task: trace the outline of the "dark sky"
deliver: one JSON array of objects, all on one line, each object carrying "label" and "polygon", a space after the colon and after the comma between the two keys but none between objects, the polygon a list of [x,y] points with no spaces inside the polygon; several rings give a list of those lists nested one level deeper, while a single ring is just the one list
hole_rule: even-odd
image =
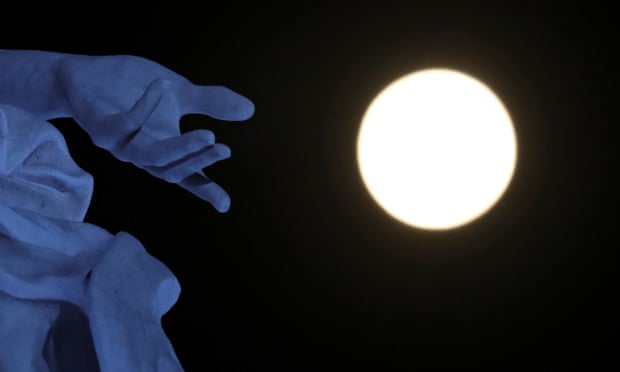
[{"label": "dark sky", "polygon": [[[575,365],[584,370],[601,370],[606,365],[618,366],[618,308],[612,302],[617,293],[617,215],[612,177],[617,171],[617,130],[618,42],[615,13],[607,6],[565,4],[553,7],[517,2],[508,7],[497,1],[473,6],[461,1],[431,2],[408,1],[396,6],[385,1],[347,6],[316,2],[285,7],[256,3],[175,1],[138,10],[115,4],[95,5],[89,2],[73,10],[49,7],[30,17],[26,9],[14,13],[20,26],[2,25],[2,48],[40,49],[83,54],[133,54],[152,59],[198,83],[224,85],[254,100],[257,114],[245,123],[228,123],[197,116],[183,118],[182,129],[209,128],[232,149],[232,158],[204,170],[233,196],[231,210],[223,215],[178,187],[152,177],[95,147],[76,124],[64,120],[58,123],[78,164],[95,176],[95,192],[87,220],[111,231],[129,231],[176,274],[183,288],[180,300],[163,319],[164,327],[187,371],[311,371],[468,369],[562,370]],[[355,162],[356,131],[367,104],[385,84],[413,70],[435,66],[455,68],[481,78],[503,99],[513,118],[520,152],[515,176],[506,194],[488,214],[471,224],[449,232],[423,232],[393,221],[372,201],[360,181]]]}]

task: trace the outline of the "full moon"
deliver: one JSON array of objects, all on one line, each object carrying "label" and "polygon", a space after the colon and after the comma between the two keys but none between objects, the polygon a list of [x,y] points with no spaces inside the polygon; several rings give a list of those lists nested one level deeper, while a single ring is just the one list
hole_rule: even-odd
[{"label": "full moon", "polygon": [[357,142],[357,160],[361,177],[369,193],[379,206],[396,219],[408,225],[423,229],[440,230],[451,229],[470,223],[490,210],[504,194],[513,176],[517,157],[516,138],[511,118],[503,103],[487,85],[464,73],[448,69],[425,69],[401,77],[384,88],[368,106],[360,126]]}]

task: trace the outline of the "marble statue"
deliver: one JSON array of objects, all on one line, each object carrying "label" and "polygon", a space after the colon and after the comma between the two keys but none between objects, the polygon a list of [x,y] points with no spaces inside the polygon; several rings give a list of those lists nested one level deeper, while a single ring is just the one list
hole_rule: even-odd
[{"label": "marble statue", "polygon": [[33,50],[0,50],[0,371],[81,371],[127,372],[184,371],[161,325],[161,318],[177,302],[181,285],[168,268],[145,250],[141,243],[128,232],[113,234],[84,220],[92,195],[94,179],[73,161],[62,134],[48,121],[57,118],[71,118],[87,132],[95,145],[105,149],[121,161],[128,162],[168,182],[174,183],[225,213],[230,207],[230,196],[202,171],[212,164],[230,157],[230,148],[216,141],[213,132],[203,129],[180,134],[179,121],[184,114],[197,113],[228,121],[245,121],[254,114],[254,106],[251,101],[226,87],[199,85],[151,60],[131,55],[92,56]]}]

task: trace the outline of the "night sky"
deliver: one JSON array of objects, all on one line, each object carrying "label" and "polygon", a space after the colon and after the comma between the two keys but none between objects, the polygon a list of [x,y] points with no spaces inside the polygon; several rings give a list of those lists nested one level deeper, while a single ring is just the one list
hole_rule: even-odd
[{"label": "night sky", "polygon": [[[132,54],[152,59],[202,85],[224,85],[253,100],[257,112],[248,122],[230,123],[195,115],[182,118],[183,131],[206,127],[232,149],[232,157],[204,170],[232,196],[232,209],[224,215],[177,186],[159,180],[95,147],[85,133],[69,119],[53,122],[64,133],[75,161],[95,177],[95,193],[86,220],[114,232],[129,231],[174,272],[183,287],[179,301],[163,319],[164,328],[187,371],[243,371],[266,370],[298,371],[475,370],[563,370],[572,366],[582,370],[609,370],[620,367],[618,309],[612,302],[617,293],[618,227],[613,176],[617,173],[618,53],[617,15],[609,6],[579,5],[543,6],[535,2],[506,6],[497,1],[473,6],[460,1],[432,2],[408,1],[396,6],[385,1],[347,6],[316,2],[285,7],[256,3],[172,1],[138,11],[121,4],[87,2],[71,11],[47,6],[31,17],[26,6],[8,17],[17,19],[18,27],[2,24],[2,49],[36,49],[83,54]],[[424,232],[392,220],[368,195],[358,173],[355,155],[356,132],[367,105],[385,85],[404,74],[426,67],[450,67],[472,74],[490,86],[506,104],[514,122],[519,149],[516,172],[507,192],[490,212],[467,226],[446,232]]]}]

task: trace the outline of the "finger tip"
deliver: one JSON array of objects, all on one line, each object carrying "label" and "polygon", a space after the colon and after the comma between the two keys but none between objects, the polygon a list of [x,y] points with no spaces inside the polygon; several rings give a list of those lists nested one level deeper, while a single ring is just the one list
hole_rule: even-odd
[{"label": "finger tip", "polygon": [[221,213],[225,213],[229,211],[231,203],[231,201],[229,197],[225,197],[225,198],[220,199],[215,207],[217,211]]},{"label": "finger tip", "polygon": [[220,160],[223,160],[231,157],[232,153],[231,148],[221,143],[217,143],[213,146],[218,155]]},{"label": "finger tip", "polygon": [[247,118],[251,118],[255,113],[255,104],[250,100],[248,100],[247,110],[246,115],[247,113]]},{"label": "finger tip", "polygon": [[231,201],[229,196],[227,192],[217,185],[212,183],[210,186],[211,190],[211,203],[216,210],[221,213],[226,213],[230,208]]},{"label": "finger tip", "polygon": [[245,98],[241,104],[237,107],[237,115],[239,120],[247,120],[254,116],[255,111],[255,107],[254,103],[250,100],[246,98]]},{"label": "finger tip", "polygon": [[201,130],[196,130],[192,132],[187,132],[194,134],[189,136],[190,139],[185,143],[186,149],[193,149],[207,145],[216,145],[216,139],[215,135],[212,131],[204,129],[199,129]]}]

